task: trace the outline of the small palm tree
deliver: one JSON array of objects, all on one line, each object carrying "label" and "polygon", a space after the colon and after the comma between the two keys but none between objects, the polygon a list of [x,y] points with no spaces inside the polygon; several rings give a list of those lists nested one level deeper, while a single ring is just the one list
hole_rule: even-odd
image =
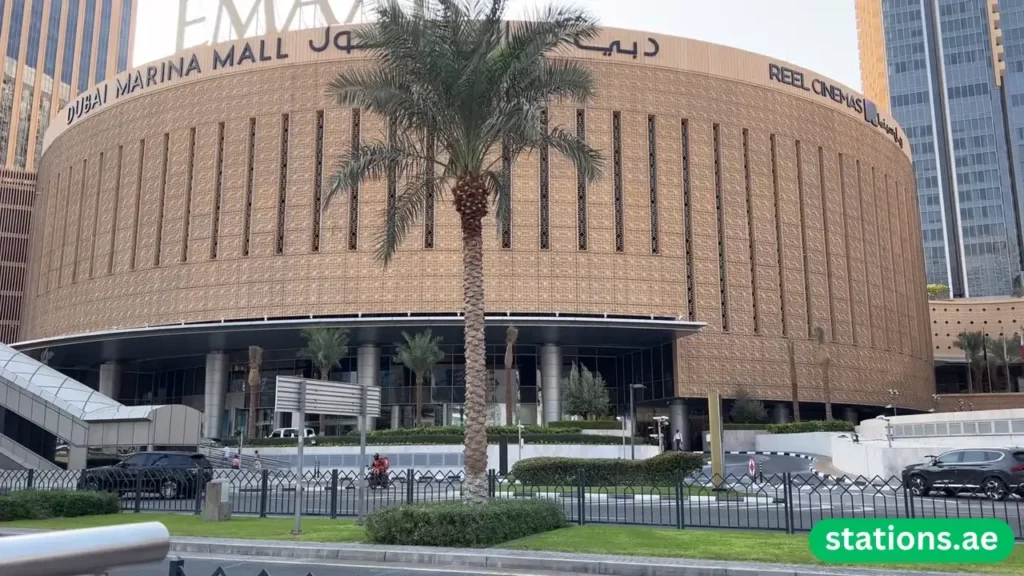
[{"label": "small palm tree", "polygon": [[556,126],[548,130],[542,120],[546,107],[553,102],[583,105],[595,95],[592,70],[575,59],[551,57],[571,53],[575,42],[588,40],[598,33],[595,20],[576,8],[549,7],[527,21],[509,25],[502,20],[509,0],[422,0],[414,10],[405,10],[399,0],[380,0],[373,24],[354,31],[355,39],[373,59],[373,66],[342,71],[330,84],[329,91],[340,105],[366,110],[388,120],[394,138],[357,147],[345,154],[331,180],[327,199],[349,190],[365,179],[393,178],[402,188],[385,209],[375,252],[385,266],[436,192],[451,191],[452,204],[459,217],[462,241],[466,400],[465,428],[466,496],[472,502],[487,500],[487,377],[484,334],[485,316],[482,222],[492,201],[496,206],[497,223],[502,226],[510,217],[511,191],[502,169],[503,156],[515,158],[538,148],[554,149],[572,161],[581,179],[592,182],[599,176],[602,165],[600,154],[572,132]]},{"label": "small palm tree", "polygon": [[416,379],[415,392],[415,426],[422,426],[422,411],[423,405],[422,392],[427,375],[432,373],[434,367],[444,358],[445,354],[441,348],[442,338],[438,336],[432,336],[431,330],[428,329],[412,336],[403,331],[402,335],[406,342],[396,344],[396,352],[395,361],[403,365],[413,373]]},{"label": "small palm tree", "polygon": [[257,437],[257,419],[259,411],[259,405],[262,383],[260,374],[262,361],[263,349],[258,346],[250,346],[248,349],[248,360],[249,368],[248,373],[249,399],[249,412],[247,420],[246,436],[251,441]]},{"label": "small palm tree", "polygon": [[314,327],[302,329],[302,336],[306,342],[306,346],[299,351],[299,356],[310,359],[317,370],[322,380],[329,380],[330,372],[333,368],[339,365],[340,361],[348,355],[348,349],[349,333],[347,329],[331,327]]},{"label": "small palm tree", "polygon": [[1011,381],[1010,368],[1010,363],[1016,363],[1021,361],[1021,349],[1018,341],[1010,337],[1002,336],[994,338],[988,339],[987,350],[989,362],[993,364],[997,367],[1003,367],[1006,384],[1006,392],[1014,392]]},{"label": "small palm tree", "polygon": [[512,378],[512,368],[514,357],[514,347],[518,337],[518,329],[514,326],[509,326],[506,331],[506,348],[504,357],[506,396],[505,402],[506,420],[506,425],[514,425],[513,418],[513,409],[515,401]]},{"label": "small palm tree", "polygon": [[954,343],[955,346],[963,351],[967,362],[968,390],[969,394],[974,392],[974,376],[980,376],[981,365],[986,336],[981,332],[965,332],[958,335],[957,339]]}]

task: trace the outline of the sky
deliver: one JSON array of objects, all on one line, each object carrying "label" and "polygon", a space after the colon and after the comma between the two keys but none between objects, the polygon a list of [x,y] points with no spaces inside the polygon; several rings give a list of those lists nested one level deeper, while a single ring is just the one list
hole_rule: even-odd
[{"label": "sky", "polygon": [[[632,29],[692,38],[722,44],[763,54],[802,66],[860,91],[854,0],[574,0],[569,2],[585,8],[605,26]],[[182,0],[140,0],[133,63],[138,65],[167,56],[175,51],[179,10]],[[254,4],[266,0],[185,0],[187,20],[206,19],[187,28],[185,47],[213,38],[218,7],[224,1],[233,2],[244,19]],[[546,5],[549,0],[510,0],[509,17],[514,18],[527,14],[538,5]],[[326,0],[338,19],[343,21],[354,0]],[[314,27],[314,15],[310,7],[296,17],[292,27]],[[286,19],[293,0],[275,0],[278,26]],[[220,30],[228,30],[226,16]],[[366,16],[365,12],[355,18],[357,22]],[[226,33],[221,33],[220,41],[227,40]]]}]

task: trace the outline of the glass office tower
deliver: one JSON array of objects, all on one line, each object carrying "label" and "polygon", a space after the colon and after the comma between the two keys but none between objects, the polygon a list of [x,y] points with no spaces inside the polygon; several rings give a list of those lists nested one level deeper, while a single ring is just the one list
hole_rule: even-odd
[{"label": "glass office tower", "polygon": [[[878,103],[887,103],[891,113],[901,123],[911,143],[918,189],[928,282],[949,285],[953,297],[1009,295],[1022,269],[1021,246],[1020,178],[1024,176],[1024,110],[1013,110],[1012,103],[1024,104],[1024,72],[1005,63],[1003,41],[1007,36],[1006,19],[1021,20],[1023,0],[856,0],[863,86],[867,96]],[[1024,39],[1015,33],[1019,45]],[[1016,56],[1024,64],[1024,54]]]},{"label": "glass office tower", "polygon": [[0,0],[0,50],[4,52],[2,85],[0,89],[0,164],[9,169],[32,171],[41,152],[44,133],[54,115],[68,102],[92,85],[128,68],[134,37],[134,20],[139,0]]}]

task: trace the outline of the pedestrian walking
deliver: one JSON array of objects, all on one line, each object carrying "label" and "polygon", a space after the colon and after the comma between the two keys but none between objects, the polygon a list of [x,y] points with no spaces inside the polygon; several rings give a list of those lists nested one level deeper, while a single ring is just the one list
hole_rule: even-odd
[{"label": "pedestrian walking", "polygon": [[254,453],[254,465],[255,469],[259,470],[262,468],[262,464],[259,453],[260,452],[256,451]]},{"label": "pedestrian walking", "polygon": [[674,441],[674,450],[678,451],[682,451],[682,437],[681,432],[678,428],[675,432]]},{"label": "pedestrian walking", "polygon": [[238,455],[235,455],[233,459],[232,460],[232,469],[239,470],[241,466],[241,461]]}]

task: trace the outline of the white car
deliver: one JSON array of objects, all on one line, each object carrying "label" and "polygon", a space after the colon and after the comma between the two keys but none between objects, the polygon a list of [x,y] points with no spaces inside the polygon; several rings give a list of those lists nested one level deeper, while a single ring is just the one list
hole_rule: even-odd
[{"label": "white car", "polygon": [[[299,435],[299,428],[281,428],[273,431],[269,438],[297,438]],[[312,428],[305,428],[305,436],[309,438],[317,436]]]}]

